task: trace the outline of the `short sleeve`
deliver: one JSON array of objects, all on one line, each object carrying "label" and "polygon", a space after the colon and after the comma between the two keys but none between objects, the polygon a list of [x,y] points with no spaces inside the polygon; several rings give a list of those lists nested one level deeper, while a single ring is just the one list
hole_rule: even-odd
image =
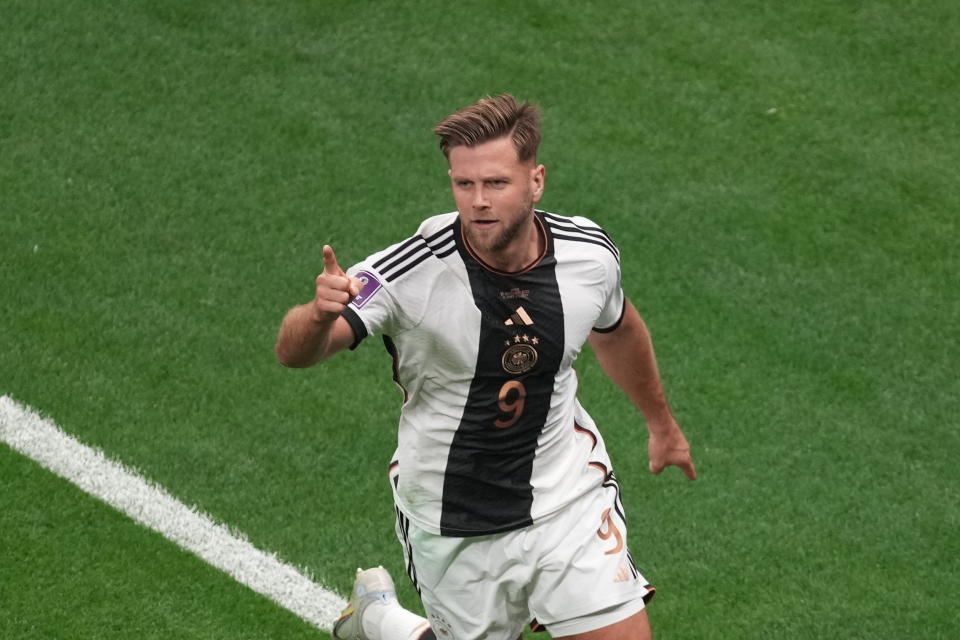
[{"label": "short sleeve", "polygon": [[625,297],[622,290],[619,264],[614,260],[608,271],[606,284],[608,292],[604,306],[597,320],[593,330],[602,333],[612,332],[618,327],[622,321],[625,308]]},{"label": "short sleeve", "polygon": [[362,286],[360,293],[347,306],[342,314],[353,330],[355,339],[350,348],[354,349],[368,336],[374,334],[388,334],[392,332],[398,311],[396,301],[386,285],[386,279],[365,260],[346,271],[348,276],[361,280]]}]

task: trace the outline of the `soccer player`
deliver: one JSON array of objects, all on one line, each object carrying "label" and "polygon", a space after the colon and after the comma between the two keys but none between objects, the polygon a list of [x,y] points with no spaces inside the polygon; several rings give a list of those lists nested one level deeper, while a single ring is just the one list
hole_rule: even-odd
[{"label": "soccer player", "polygon": [[588,218],[563,216],[535,209],[544,191],[545,167],[538,163],[539,110],[506,95],[481,100],[445,118],[434,130],[447,161],[457,211],[425,219],[413,236],[374,254],[343,272],[331,247],[323,246],[324,270],[317,278],[314,299],[287,312],[275,348],[281,364],[308,367],[379,333],[394,360],[394,379],[404,391],[396,453],[388,469],[407,572],[422,597],[426,620],[399,606],[390,577],[382,568],[359,571],[350,604],[333,628],[335,638],[382,640],[428,638],[515,640],[534,618],[554,636],[602,640],[650,638],[645,604],[655,593],[636,566],[627,546],[627,528],[616,477],[598,428],[576,398],[577,378],[572,366],[585,342],[589,342],[607,376],[625,392],[646,418],[650,472],[658,474],[668,465],[678,466],[691,481],[696,475],[688,444],[665,399],[648,329],[621,289],[620,252],[606,232]]}]

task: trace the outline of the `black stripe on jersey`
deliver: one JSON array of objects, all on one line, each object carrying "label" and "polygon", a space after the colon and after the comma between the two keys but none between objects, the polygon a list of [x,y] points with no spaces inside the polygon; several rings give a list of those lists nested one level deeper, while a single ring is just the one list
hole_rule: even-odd
[{"label": "black stripe on jersey", "polygon": [[413,244],[418,242],[422,242],[423,238],[419,235],[414,235],[407,240],[393,251],[382,257],[376,262],[373,265],[374,268],[380,270],[380,266],[391,260],[404,251]]},{"label": "black stripe on jersey", "polygon": [[[459,426],[450,445],[444,479],[440,528],[443,535],[463,537],[491,534],[521,528],[532,523],[533,490],[531,480],[537,444],[547,419],[556,376],[563,358],[565,341],[562,303],[556,273],[556,260],[548,234],[546,253],[538,263],[524,272],[513,274],[493,272],[470,255],[457,222],[453,236],[467,271],[475,305],[482,315],[477,337],[477,362]],[[515,300],[502,298],[499,293],[518,289],[530,291],[522,307],[536,323],[520,327],[505,324],[518,307]],[[536,353],[535,365],[528,369],[507,367],[522,353]]]},{"label": "black stripe on jersey", "polygon": [[441,230],[426,238],[426,242],[429,244],[433,244],[436,240],[448,233],[450,233],[452,239],[452,233],[456,224],[455,222],[441,229]]},{"label": "black stripe on jersey", "polygon": [[602,228],[579,225],[568,218],[563,218],[554,214],[544,213],[544,216],[554,231],[569,233],[580,236],[588,236],[601,242],[619,256],[619,249],[607,233]]},{"label": "black stripe on jersey", "polygon": [[564,218],[553,214],[545,213],[545,217],[551,226],[571,231],[577,231],[587,235],[590,235],[602,240],[606,240],[610,245],[616,247],[616,243],[612,239],[606,231],[599,227],[581,225],[568,218]]},{"label": "black stripe on jersey", "polygon": [[[375,263],[374,267],[378,268],[386,281],[391,282],[403,275],[423,262],[432,255],[442,258],[452,253],[452,249],[439,256],[437,252],[445,248],[449,244],[453,242],[453,224],[447,227],[425,239],[419,235],[413,237],[404,243],[397,249]],[[452,247],[457,246],[453,243]]]},{"label": "black stripe on jersey", "polygon": [[411,262],[402,268],[394,272],[390,275],[386,277],[387,282],[391,282],[397,278],[398,278],[420,264],[431,255],[431,253],[427,253],[415,261]]},{"label": "black stripe on jersey", "polygon": [[454,223],[427,239],[428,245],[436,257],[442,259],[456,251],[456,244],[454,236]]},{"label": "black stripe on jersey", "polygon": [[571,228],[575,228],[584,232],[590,234],[605,238],[611,242],[615,246],[612,239],[606,231],[600,227],[596,226],[584,226],[576,223],[572,219],[548,212],[541,212],[546,219],[552,224],[556,225],[567,226]]},{"label": "black stripe on jersey", "polygon": [[558,239],[594,244],[605,248],[619,261],[619,256],[618,251],[606,242],[585,234],[581,235],[568,235],[559,233],[557,227],[551,227],[553,238]]},{"label": "black stripe on jersey", "polygon": [[449,255],[456,246],[452,235],[451,235],[441,242],[428,245],[433,253],[439,256],[440,253],[445,253],[445,255]]},{"label": "black stripe on jersey", "polygon": [[[391,281],[395,276],[398,266],[403,264],[408,263],[404,268],[399,270],[405,272],[412,265],[418,264],[432,253],[423,239],[418,237],[419,242],[415,243],[410,249],[382,268],[381,271],[387,281]],[[408,262],[413,258],[412,262]]]},{"label": "black stripe on jersey", "polygon": [[441,253],[436,254],[438,258],[442,259],[448,256],[453,253],[457,250],[455,242],[450,248],[446,250]]}]

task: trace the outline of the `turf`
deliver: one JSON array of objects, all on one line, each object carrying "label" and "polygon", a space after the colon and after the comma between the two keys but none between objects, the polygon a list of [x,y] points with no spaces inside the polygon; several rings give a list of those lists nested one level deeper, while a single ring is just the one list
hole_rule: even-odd
[{"label": "turf", "polygon": [[[960,149],[956,3],[809,2],[794,6],[748,1],[649,3],[494,2],[470,9],[437,2],[387,4],[130,2],[121,5],[6,1],[0,38],[0,392],[41,409],[69,432],[136,468],[182,497],[346,593],[355,566],[382,563],[401,577],[384,469],[392,450],[399,393],[390,382],[389,360],[376,340],[316,371],[286,371],[274,363],[271,344],[284,309],[307,298],[326,242],[346,265],[412,233],[421,217],[453,208],[431,125],[448,112],[486,94],[509,90],[543,104],[548,210],[589,216],[607,228],[622,248],[624,286],[652,328],[669,396],[693,444],[701,478],[689,485],[677,473],[648,477],[641,422],[587,354],[579,364],[584,403],[603,428],[624,486],[635,556],[660,592],[650,612],[658,638],[949,637],[960,624],[952,598],[960,586],[958,397]],[[5,566],[15,572],[16,598],[0,591],[0,626],[27,620],[48,637],[123,638],[133,615],[175,625],[177,637],[218,637],[211,629],[246,625],[242,589],[2,450],[5,485],[0,523]],[[95,565],[113,593],[139,594],[107,607],[85,606],[66,576]],[[205,585],[212,606],[198,608],[191,588],[164,586],[152,570],[176,562]],[[276,607],[247,638],[305,633]],[[108,562],[86,563],[86,538],[121,541]],[[36,520],[58,522],[56,536],[28,537]],[[60,594],[60,611],[40,605],[50,592]],[[400,580],[403,601],[416,601],[411,588]]]},{"label": "turf", "polygon": [[192,556],[4,446],[0,451],[0,476],[4,489],[0,497],[4,525],[0,530],[0,575],[4,576],[0,586],[0,637],[26,640],[56,638],[240,638],[249,639],[269,637],[317,638],[316,629]]}]

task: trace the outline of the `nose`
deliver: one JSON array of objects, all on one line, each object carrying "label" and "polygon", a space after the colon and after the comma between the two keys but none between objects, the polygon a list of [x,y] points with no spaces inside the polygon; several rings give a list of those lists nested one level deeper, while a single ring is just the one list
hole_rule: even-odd
[{"label": "nose", "polygon": [[489,208],[489,202],[486,195],[486,191],[483,185],[477,185],[474,190],[473,199],[473,209],[484,209]]}]

